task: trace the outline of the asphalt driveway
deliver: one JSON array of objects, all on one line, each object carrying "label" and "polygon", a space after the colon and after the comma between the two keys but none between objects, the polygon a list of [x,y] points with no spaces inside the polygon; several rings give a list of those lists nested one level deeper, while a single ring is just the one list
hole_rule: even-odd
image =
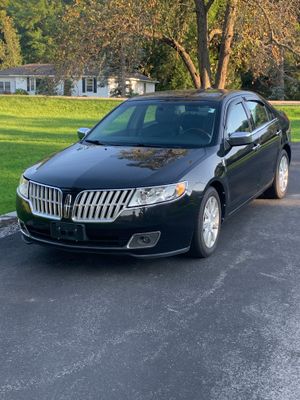
[{"label": "asphalt driveway", "polygon": [[183,256],[149,261],[93,255],[75,255],[23,244],[18,233],[0,239],[0,399],[35,400],[246,400],[299,400],[300,396],[300,146],[295,146],[288,197],[283,201],[256,200],[224,224],[217,253],[207,260],[191,260]]}]

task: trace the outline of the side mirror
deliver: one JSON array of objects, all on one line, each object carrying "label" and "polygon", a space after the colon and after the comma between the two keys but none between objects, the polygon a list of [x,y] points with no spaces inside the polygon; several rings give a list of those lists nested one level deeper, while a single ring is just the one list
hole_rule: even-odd
[{"label": "side mirror", "polygon": [[90,129],[88,128],[87,128],[81,127],[83,128],[79,128],[77,132],[77,134],[80,140],[81,140],[89,133]]},{"label": "side mirror", "polygon": [[253,133],[249,132],[235,132],[230,135],[229,136],[228,141],[231,146],[238,146],[247,145],[253,143]]}]

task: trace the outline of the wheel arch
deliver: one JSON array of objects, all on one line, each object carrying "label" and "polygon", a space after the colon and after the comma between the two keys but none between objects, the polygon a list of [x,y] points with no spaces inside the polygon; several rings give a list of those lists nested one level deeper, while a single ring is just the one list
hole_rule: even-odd
[{"label": "wheel arch", "polygon": [[289,144],[287,143],[285,143],[283,147],[283,151],[284,149],[287,153],[289,158],[289,162],[291,162],[291,148]]},{"label": "wheel arch", "polygon": [[225,219],[227,202],[227,197],[225,188],[222,182],[221,182],[217,180],[214,180],[210,182],[207,187],[213,187],[217,192],[219,196],[221,204],[222,217],[222,221]]}]

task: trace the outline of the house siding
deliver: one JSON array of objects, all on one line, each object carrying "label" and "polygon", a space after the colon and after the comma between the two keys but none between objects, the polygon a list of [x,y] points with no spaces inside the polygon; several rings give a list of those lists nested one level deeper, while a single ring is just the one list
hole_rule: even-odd
[{"label": "house siding", "polygon": [[15,93],[16,85],[15,78],[5,77],[1,77],[0,75],[0,82],[9,82],[10,84],[10,93]]},{"label": "house siding", "polygon": [[[84,77],[73,81],[73,86],[71,90],[71,96],[98,97],[108,98],[113,95],[118,85],[116,78],[109,78],[104,85],[94,76],[82,76]],[[14,93],[18,89],[24,90],[31,95],[36,95],[36,80],[49,77],[53,78],[53,75],[22,74],[18,75],[13,71],[15,74],[10,75],[6,73],[1,76],[1,71],[0,74],[0,82],[10,82],[10,93]],[[142,94],[155,92],[155,81],[148,81],[146,77],[140,76],[142,77],[133,76],[135,77],[129,77],[126,82],[128,95],[132,92],[134,94]],[[64,95],[64,82],[60,81],[56,87],[56,93],[59,95]],[[88,82],[87,79],[91,79],[93,80]]]},{"label": "house siding", "polygon": [[27,77],[16,77],[15,79],[16,85],[15,89],[21,89],[27,91]]},{"label": "house siding", "polygon": [[[83,84],[81,79],[73,81],[73,87],[71,92],[73,97],[74,96],[78,96],[97,97],[109,97],[109,86],[107,85],[103,87],[99,86],[99,82],[97,82],[97,90],[98,91],[94,92],[94,87],[92,92],[87,92],[87,89],[86,84],[84,85]],[[85,87],[85,92],[83,92],[83,86]]]},{"label": "house siding", "polygon": [[131,84],[132,90],[133,92],[141,95],[143,94],[155,92],[155,84],[151,82],[143,81],[139,81],[131,80]]}]

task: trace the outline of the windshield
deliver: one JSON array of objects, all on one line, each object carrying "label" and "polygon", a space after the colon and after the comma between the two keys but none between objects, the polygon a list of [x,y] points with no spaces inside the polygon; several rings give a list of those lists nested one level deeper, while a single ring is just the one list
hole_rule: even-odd
[{"label": "windshield", "polygon": [[129,101],[122,104],[91,130],[85,141],[97,144],[160,147],[179,147],[183,148],[196,147],[204,147],[213,145],[215,140],[215,127],[217,108],[217,102],[195,101],[155,101]]}]

